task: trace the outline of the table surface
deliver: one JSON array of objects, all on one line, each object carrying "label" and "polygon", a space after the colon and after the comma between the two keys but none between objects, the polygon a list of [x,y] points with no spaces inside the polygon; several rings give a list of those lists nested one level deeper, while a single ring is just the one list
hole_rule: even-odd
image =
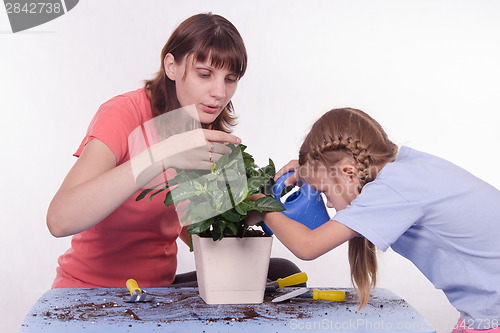
[{"label": "table surface", "polygon": [[262,304],[208,305],[199,297],[197,288],[147,288],[147,294],[157,297],[154,303],[127,303],[123,301],[130,296],[125,288],[100,288],[98,289],[50,289],[35,304],[27,315],[21,327],[20,333],[43,332],[217,332],[302,332],[318,331],[351,332],[435,332],[424,318],[404,300],[385,289],[374,289],[367,306],[358,313],[358,298],[353,289],[337,289],[346,291],[346,299],[343,303],[303,298],[295,298],[279,303],[271,303],[272,299],[295,288],[289,288],[266,295]]}]

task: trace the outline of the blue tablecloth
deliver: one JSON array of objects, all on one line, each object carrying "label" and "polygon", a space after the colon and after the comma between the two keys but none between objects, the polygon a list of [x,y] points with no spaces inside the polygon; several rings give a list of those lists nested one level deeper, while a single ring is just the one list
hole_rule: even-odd
[{"label": "blue tablecloth", "polygon": [[308,332],[312,331],[341,332],[435,332],[424,318],[404,300],[385,289],[374,289],[368,305],[358,313],[357,297],[353,289],[338,289],[346,291],[346,300],[342,302],[319,301],[303,298],[296,298],[280,303],[271,303],[272,298],[294,289],[290,288],[265,296],[264,303],[249,305],[208,305],[199,297],[197,288],[147,288],[147,293],[156,297],[156,301],[152,303],[124,303],[129,294],[125,288],[107,288],[105,289],[53,289],[46,292],[36,303],[27,315],[19,332],[25,333],[38,332],[204,332]]}]

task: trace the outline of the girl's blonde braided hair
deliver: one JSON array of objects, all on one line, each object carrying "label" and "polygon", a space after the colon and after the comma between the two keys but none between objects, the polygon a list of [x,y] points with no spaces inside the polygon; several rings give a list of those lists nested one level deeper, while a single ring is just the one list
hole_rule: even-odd
[{"label": "girl's blonde braided hair", "polygon": [[327,153],[333,151],[338,151],[349,152],[355,160],[358,173],[358,177],[360,182],[360,186],[359,190],[369,181],[370,177],[369,172],[371,165],[370,155],[367,148],[359,141],[350,137],[344,138],[339,137],[332,140],[324,142],[317,147],[312,147],[312,152],[306,155],[307,162],[314,165],[318,162],[327,162],[328,160]]},{"label": "girl's blonde braided hair", "polygon": [[[387,135],[379,123],[361,110],[350,108],[331,109],[316,121],[301,147],[299,153],[299,163],[301,167],[307,164],[314,169],[321,163],[327,167],[333,167],[345,157],[353,157],[358,171],[359,191],[376,176],[375,168],[379,165],[395,159],[399,148],[388,139]],[[360,297],[360,309],[367,305],[371,288],[375,286],[377,266],[376,249],[374,245],[364,237],[355,237],[349,241],[349,259],[351,270],[351,279]]]}]

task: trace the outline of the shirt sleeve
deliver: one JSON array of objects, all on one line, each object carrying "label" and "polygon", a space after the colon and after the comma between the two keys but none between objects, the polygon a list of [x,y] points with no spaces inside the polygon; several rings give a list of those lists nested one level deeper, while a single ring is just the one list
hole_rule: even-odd
[{"label": "shirt sleeve", "polygon": [[128,144],[128,136],[140,123],[139,116],[134,107],[127,97],[120,95],[104,103],[98,110],[91,122],[89,126],[85,137],[82,141],[74,156],[79,157],[87,143],[96,137],[110,148],[114,154],[118,165],[129,159]]},{"label": "shirt sleeve", "polygon": [[423,212],[420,204],[415,202],[411,202],[407,200],[396,191],[389,187],[381,183],[375,181],[366,185],[362,191],[350,205],[343,210],[337,212],[333,219],[354,230],[369,240],[381,250],[386,251],[402,234],[423,217]]}]

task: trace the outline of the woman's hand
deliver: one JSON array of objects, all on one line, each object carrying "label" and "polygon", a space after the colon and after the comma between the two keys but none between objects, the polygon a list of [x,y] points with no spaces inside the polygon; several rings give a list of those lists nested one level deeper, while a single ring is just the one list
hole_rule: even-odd
[{"label": "woman's hand", "polygon": [[231,153],[231,149],[224,144],[227,143],[239,144],[241,141],[238,137],[221,131],[196,129],[195,130],[175,135],[158,144],[159,146],[155,148],[153,155],[156,160],[164,160],[166,166],[182,169],[202,169],[209,170],[214,162],[218,161],[222,155]]},{"label": "woman's hand", "polygon": [[134,174],[137,184],[142,185],[146,184],[155,177],[166,169],[170,168],[183,169],[209,170],[214,162],[215,163],[225,154],[229,154],[232,150],[225,145],[228,143],[237,144],[241,143],[241,139],[231,134],[220,131],[201,129],[194,130],[174,135],[152,146],[136,156],[131,161]]},{"label": "woman's hand", "polygon": [[209,170],[214,162],[217,162],[223,154],[229,154],[232,150],[224,144],[229,143],[237,144],[241,143],[241,139],[233,135],[220,131],[201,129],[195,130],[172,136],[152,147],[154,161],[164,161],[166,167],[172,167],[182,169],[202,169]]},{"label": "woman's hand", "polygon": [[[280,169],[276,174],[274,178],[275,181],[283,175],[289,172],[295,171],[298,171],[299,165],[298,160],[294,159],[296,160],[292,160]],[[297,172],[295,172],[295,173],[285,180],[284,185],[286,186],[290,186],[296,184],[299,179],[298,174]]]},{"label": "woman's hand", "polygon": [[51,202],[47,214],[47,225],[51,233],[57,237],[62,237],[75,234],[88,229],[98,223],[121,205],[135,193],[161,173],[166,170],[162,167],[196,168],[210,169],[212,164],[210,160],[217,161],[222,155],[231,151],[224,143],[240,144],[241,140],[235,136],[224,132],[200,129],[164,140],[134,157],[130,160],[118,166],[113,151],[101,141],[97,139],[93,139],[88,143]]}]

